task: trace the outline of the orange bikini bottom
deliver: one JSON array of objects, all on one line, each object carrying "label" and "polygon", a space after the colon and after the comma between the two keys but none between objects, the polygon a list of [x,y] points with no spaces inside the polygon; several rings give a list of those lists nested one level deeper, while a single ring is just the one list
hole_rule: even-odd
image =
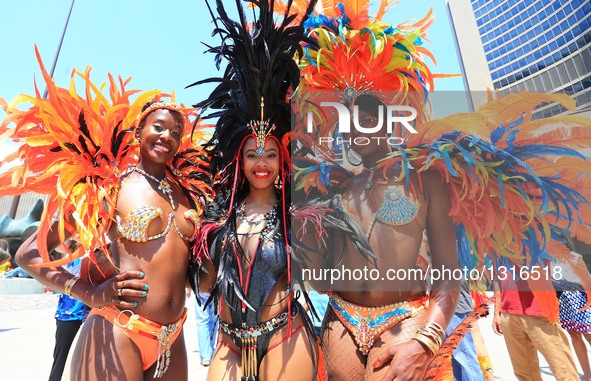
[{"label": "orange bikini bottom", "polygon": [[145,371],[158,361],[158,365],[156,369],[155,377],[161,377],[167,370],[170,360],[170,348],[182,331],[182,327],[187,317],[187,310],[185,309],[182,316],[174,323],[167,325],[162,325],[144,318],[136,314],[129,310],[119,310],[115,305],[108,305],[100,308],[94,308],[90,311],[89,316],[98,315],[102,317],[123,331],[135,344],[141,353],[143,369]]}]

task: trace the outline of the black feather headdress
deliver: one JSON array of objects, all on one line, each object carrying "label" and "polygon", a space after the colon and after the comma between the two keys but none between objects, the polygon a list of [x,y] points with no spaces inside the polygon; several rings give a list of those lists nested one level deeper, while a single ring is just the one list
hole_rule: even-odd
[{"label": "black feather headdress", "polygon": [[[196,105],[205,114],[203,118],[218,118],[214,134],[208,145],[212,153],[212,173],[221,173],[227,177],[221,179],[221,183],[225,183],[232,175],[232,170],[242,144],[247,136],[252,136],[251,124],[259,126],[261,122],[267,122],[269,127],[274,126],[270,135],[275,137],[283,148],[287,148],[290,125],[290,114],[289,95],[299,84],[299,68],[293,58],[295,54],[302,56],[301,43],[304,39],[304,29],[301,22],[296,22],[297,14],[290,14],[291,4],[289,2],[281,20],[276,20],[274,16],[274,3],[266,1],[251,1],[252,10],[245,10],[240,0],[235,0],[239,21],[231,20],[222,1],[216,0],[216,16],[207,1],[215,26],[213,33],[221,38],[220,46],[209,47],[208,52],[214,53],[216,65],[219,69],[223,61],[228,61],[223,77],[206,79],[195,83],[190,86],[206,83],[219,83],[208,98]],[[313,9],[315,1],[311,1],[306,14],[310,13]],[[247,11],[252,11],[253,20],[247,21]]]},{"label": "black feather headdress", "polygon": [[[204,222],[201,238],[196,248],[198,258],[215,253],[213,260],[218,272],[212,294],[214,298],[221,293],[225,295],[234,294],[246,304],[246,298],[240,284],[238,275],[230,262],[235,260],[235,251],[241,248],[229,241],[235,228],[235,206],[248,195],[248,184],[242,177],[240,166],[242,144],[250,137],[260,138],[263,146],[265,139],[275,139],[280,148],[279,199],[278,213],[287,246],[289,251],[289,185],[291,164],[289,146],[290,119],[291,113],[289,99],[291,93],[298,88],[300,74],[294,55],[303,56],[301,44],[305,39],[302,17],[291,10],[291,0],[280,14],[276,14],[273,1],[246,1],[252,9],[245,9],[241,0],[235,0],[237,20],[230,19],[222,0],[215,0],[215,10],[206,2],[215,26],[212,34],[221,38],[220,46],[208,46],[208,52],[214,53],[216,66],[220,69],[223,62],[227,63],[223,76],[195,82],[191,86],[207,83],[218,83],[207,99],[196,104],[205,119],[217,119],[213,136],[205,146],[209,153],[211,170],[214,175],[215,200],[211,203],[208,216],[212,223]],[[310,14],[317,1],[311,0],[305,14]],[[288,273],[290,273],[290,257],[288,253]],[[252,14],[249,20],[246,13]]]},{"label": "black feather headdress", "polygon": [[[257,152],[261,156],[266,139],[274,139],[279,147],[279,167],[277,216],[282,237],[278,240],[285,242],[288,288],[287,299],[288,311],[292,311],[292,289],[290,243],[290,219],[289,215],[291,158],[289,145],[291,124],[290,94],[298,88],[300,75],[298,65],[294,60],[294,55],[303,56],[301,44],[305,39],[302,16],[291,13],[291,0],[287,4],[284,12],[276,20],[273,0],[247,1],[252,7],[252,21],[247,20],[246,11],[241,0],[235,0],[239,21],[231,20],[221,0],[215,0],[217,16],[206,1],[215,25],[213,35],[221,38],[220,46],[209,47],[208,52],[214,53],[216,65],[219,69],[223,61],[228,61],[223,77],[206,79],[189,86],[207,83],[218,83],[207,99],[194,105],[200,109],[204,119],[217,118],[212,139],[205,145],[210,157],[210,167],[214,177],[215,200],[210,204],[195,250],[198,258],[209,257],[218,271],[208,303],[219,301],[220,293],[235,313],[241,304],[243,317],[248,310],[255,310],[249,303],[242,286],[239,259],[244,254],[236,236],[237,205],[248,196],[249,186],[241,170],[241,148],[249,137],[255,137]],[[311,0],[305,13],[310,14],[317,0]],[[291,319],[287,319],[287,329],[291,333]]]}]

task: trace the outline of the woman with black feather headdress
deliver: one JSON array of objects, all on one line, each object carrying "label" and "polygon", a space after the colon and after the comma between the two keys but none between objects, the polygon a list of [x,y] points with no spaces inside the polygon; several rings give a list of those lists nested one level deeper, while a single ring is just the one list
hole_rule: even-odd
[{"label": "woman with black feather headdress", "polygon": [[[254,20],[249,24],[240,1],[236,1],[239,21],[230,20],[221,0],[216,1],[217,16],[211,11],[216,28],[213,32],[222,38],[221,45],[208,49],[215,54],[218,67],[223,58],[229,62],[223,77],[194,83],[219,82],[208,99],[196,105],[204,109],[218,109],[205,117],[218,118],[212,139],[206,146],[210,154],[216,198],[209,208],[196,249],[202,265],[199,289],[212,293],[209,303],[220,303],[220,341],[212,360],[209,375],[210,380],[234,379],[239,373],[243,380],[302,380],[315,378],[317,350],[306,312],[297,301],[294,285],[289,235],[290,229],[289,205],[290,161],[289,145],[290,111],[288,95],[299,84],[299,69],[292,56],[301,52],[300,43],[303,39],[303,27],[287,9],[278,23],[273,18],[274,6],[266,1],[255,3]],[[311,2],[307,14],[314,7]]]}]

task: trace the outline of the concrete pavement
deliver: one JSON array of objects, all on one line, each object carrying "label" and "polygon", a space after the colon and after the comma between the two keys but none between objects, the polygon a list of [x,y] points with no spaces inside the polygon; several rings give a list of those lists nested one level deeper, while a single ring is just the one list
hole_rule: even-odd
[{"label": "concrete pavement", "polygon": [[[27,295],[0,295],[0,381],[42,381],[47,379],[52,361],[55,328],[54,313],[58,295],[54,294],[31,294]],[[490,316],[479,321],[482,333],[493,364],[496,380],[505,381],[511,381],[515,380],[503,338],[494,334],[491,327],[492,320]],[[199,362],[198,345],[196,334],[195,314],[192,303],[188,302],[188,317],[184,331],[189,359],[189,381],[205,381],[207,376],[207,368],[202,367]],[[540,355],[540,366],[544,380],[554,380],[544,359]],[[69,370],[67,366],[63,380],[69,380]]]},{"label": "concrete pavement", "polygon": [[[54,314],[58,298],[57,294],[0,295],[0,381],[46,381],[53,361],[53,350],[55,330]],[[207,368],[201,366],[199,357],[195,314],[192,301],[187,302],[188,313],[187,320],[184,327],[184,332],[189,361],[189,381],[204,381],[207,377]],[[69,360],[61,380],[69,380]]]}]

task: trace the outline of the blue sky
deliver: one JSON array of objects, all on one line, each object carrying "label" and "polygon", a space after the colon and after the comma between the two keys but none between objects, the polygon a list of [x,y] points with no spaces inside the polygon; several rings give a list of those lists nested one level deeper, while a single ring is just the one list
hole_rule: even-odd
[{"label": "blue sky", "polygon": [[[195,88],[184,90],[185,86],[199,79],[216,75],[212,54],[203,54],[205,48],[201,41],[214,43],[218,40],[211,37],[212,23],[203,0],[181,0],[166,2],[150,0],[143,1],[119,0],[76,0],[55,72],[55,79],[59,85],[67,86],[71,70],[75,68],[82,70],[88,65],[93,66],[92,77],[97,82],[105,81],[107,72],[132,78],[131,87],[145,90],[159,88],[168,91],[175,89],[179,100],[185,103],[193,103],[206,96],[206,91]],[[0,65],[0,96],[8,100],[20,93],[32,93],[34,75],[39,73],[34,54],[34,43],[38,46],[46,66],[51,66],[71,2],[70,0],[19,0],[5,5],[0,15],[0,49],[3,59]],[[439,64],[433,68],[435,72],[460,73],[443,0],[404,0],[386,15],[386,21],[394,23],[411,19],[418,19],[425,15],[429,8],[433,7],[436,20],[428,32],[431,41],[425,45],[435,53]],[[444,79],[435,84],[438,90],[462,89],[461,79]],[[227,7],[232,8],[234,3],[229,0]]]},{"label": "blue sky", "polygon": [[[132,77],[129,89],[176,91],[178,102],[193,104],[207,96],[210,87],[183,89],[186,85],[201,79],[217,75],[212,54],[204,54],[205,47],[202,42],[215,43],[219,40],[211,37],[212,24],[204,0],[179,0],[166,2],[153,0],[136,1],[128,0],[76,0],[53,78],[60,86],[67,87],[72,69],[84,70],[87,65],[92,66],[91,77],[96,84],[106,81],[108,72],[125,78]],[[46,67],[51,67],[67,15],[72,0],[19,0],[6,3],[0,13],[0,50],[2,57],[0,64],[0,96],[8,100],[21,93],[32,94],[34,78],[41,79],[34,52],[34,45],[37,44]],[[436,20],[428,32],[430,41],[425,41],[425,46],[433,51],[438,61],[432,71],[440,73],[460,73],[444,0],[403,0],[385,16],[385,21],[396,24],[402,21],[422,18],[432,6]],[[436,80],[436,90],[463,90],[462,79],[455,78]],[[233,1],[227,1],[227,8],[234,8]],[[39,83],[40,92],[45,88]]]}]

